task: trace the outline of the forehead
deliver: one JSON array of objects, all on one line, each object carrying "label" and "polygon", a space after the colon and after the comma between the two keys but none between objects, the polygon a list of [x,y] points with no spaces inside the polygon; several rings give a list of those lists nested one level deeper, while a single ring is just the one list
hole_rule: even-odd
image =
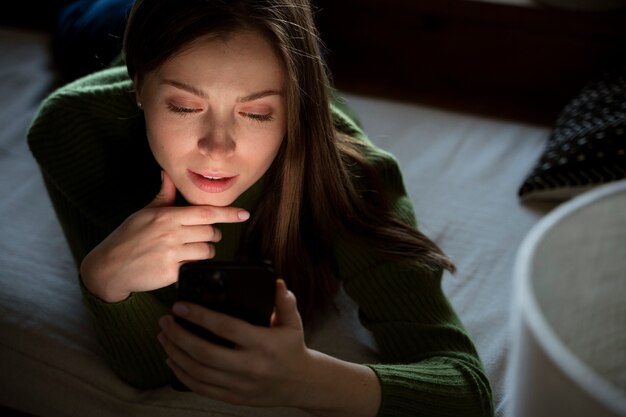
[{"label": "forehead", "polygon": [[237,31],[226,37],[204,37],[196,40],[164,62],[154,73],[158,79],[182,79],[189,83],[201,85],[213,82],[219,82],[223,85],[229,85],[253,88],[283,88],[285,80],[285,72],[282,60],[277,52],[275,47],[266,37],[255,31]]}]

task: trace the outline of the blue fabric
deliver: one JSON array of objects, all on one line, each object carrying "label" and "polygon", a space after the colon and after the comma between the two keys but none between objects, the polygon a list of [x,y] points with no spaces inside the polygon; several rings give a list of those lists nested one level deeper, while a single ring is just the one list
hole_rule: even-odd
[{"label": "blue fabric", "polygon": [[54,36],[54,49],[56,64],[63,82],[67,82],[108,66],[114,58],[118,56],[121,50],[123,34],[129,10],[134,0],[78,0],[66,5],[60,9],[57,19]]}]

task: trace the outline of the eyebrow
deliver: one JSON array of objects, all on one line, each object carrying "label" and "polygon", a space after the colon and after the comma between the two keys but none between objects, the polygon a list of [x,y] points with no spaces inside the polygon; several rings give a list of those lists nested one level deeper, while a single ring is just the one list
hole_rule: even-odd
[{"label": "eyebrow", "polygon": [[[170,85],[174,87],[188,92],[204,99],[208,99],[208,95],[203,91],[191,85],[170,79],[166,79],[161,82],[161,84]],[[248,102],[252,101],[269,96],[276,95],[282,96],[283,92],[279,90],[267,89],[244,96],[237,98],[237,102]]]}]

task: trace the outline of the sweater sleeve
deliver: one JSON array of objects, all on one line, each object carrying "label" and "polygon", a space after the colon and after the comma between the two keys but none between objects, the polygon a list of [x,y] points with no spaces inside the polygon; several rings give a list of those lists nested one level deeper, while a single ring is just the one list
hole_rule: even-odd
[{"label": "sweater sleeve", "polygon": [[[381,259],[355,243],[340,240],[335,247],[339,275],[349,296],[358,304],[360,321],[373,335],[377,343],[382,363],[368,365],[377,375],[381,384],[382,400],[379,416],[492,416],[494,412],[490,384],[472,340],[441,288],[442,270],[432,271]],[[399,167],[394,156],[371,145],[368,157],[375,166],[383,179],[391,208],[399,219],[417,228],[412,202],[406,192]],[[335,123],[344,132],[369,142],[360,128],[346,113],[335,107]]]},{"label": "sweater sleeve", "polygon": [[[113,371],[121,378],[134,387],[145,389],[164,385],[170,381],[170,372],[165,363],[166,355],[156,338],[159,331],[158,318],[169,313],[169,307],[153,292],[134,293],[126,300],[116,303],[106,303],[88,291],[79,278],[79,283],[82,294],[83,302],[89,310],[98,340]],[[86,218],[67,196],[61,191],[64,180],[52,181],[44,176],[45,182],[50,197],[73,253],[78,266],[87,252],[97,243],[104,232]],[[56,184],[60,184],[61,188],[57,188]]]},{"label": "sweater sleeve", "polygon": [[[47,191],[78,267],[84,256],[109,234],[136,207],[144,204],[143,196],[127,194],[116,183],[115,176],[109,175],[108,165],[117,162],[106,160],[116,153],[108,151],[119,144],[111,143],[97,132],[115,131],[118,122],[127,124],[130,119],[93,108],[93,103],[104,108],[124,113],[115,102],[106,102],[104,93],[99,100],[97,89],[78,83],[55,92],[43,102],[28,132],[28,143],[31,151],[39,165]],[[161,292],[134,293],[125,301],[111,304],[105,303],[88,291],[78,279],[83,296],[83,301],[91,313],[97,337],[113,370],[123,379],[135,387],[148,388],[166,384],[170,378],[170,373],[164,362],[165,354],[155,337],[159,331],[157,319],[170,310]],[[123,203],[115,203],[115,189],[119,192],[117,196]]]},{"label": "sweater sleeve", "polygon": [[[361,322],[375,337],[383,363],[369,365],[377,375],[381,383],[382,401],[379,416],[413,416],[417,415],[440,416],[493,416],[490,385],[472,342],[440,288],[440,273],[421,272],[396,263],[369,264],[364,268],[355,268],[345,280],[345,289],[358,305]],[[362,266],[367,264],[351,254],[343,257]]]}]

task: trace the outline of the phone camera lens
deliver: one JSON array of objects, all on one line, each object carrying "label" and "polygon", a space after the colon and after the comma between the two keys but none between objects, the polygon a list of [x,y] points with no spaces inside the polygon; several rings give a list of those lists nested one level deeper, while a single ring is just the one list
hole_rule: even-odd
[{"label": "phone camera lens", "polygon": [[213,271],[210,277],[209,282],[211,287],[213,291],[217,292],[221,292],[224,290],[225,284],[224,280],[225,276],[225,272],[218,270],[214,271]]}]

